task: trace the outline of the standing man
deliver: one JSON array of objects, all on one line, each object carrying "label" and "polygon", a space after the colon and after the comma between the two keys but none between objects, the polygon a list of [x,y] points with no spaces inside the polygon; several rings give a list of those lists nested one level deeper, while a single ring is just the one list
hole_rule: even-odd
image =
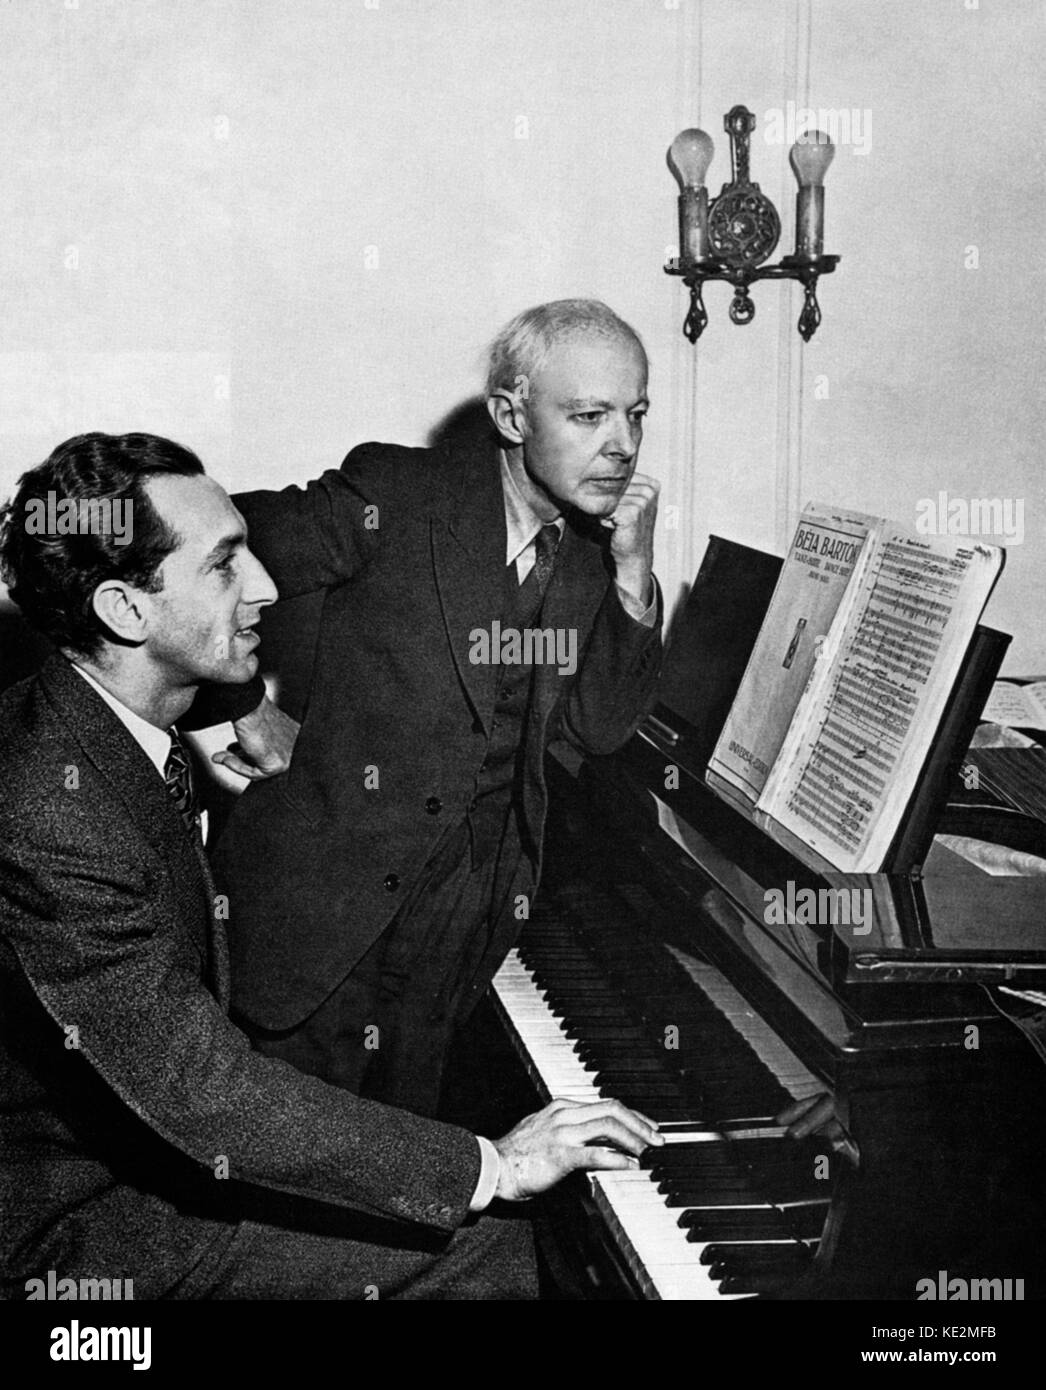
[{"label": "standing man", "polygon": [[[487,391],[490,426],[482,437],[430,451],[366,444],[308,486],[238,496],[255,548],[285,597],[325,590],[307,707],[288,775],[256,783],[240,798],[216,851],[216,868],[237,904],[232,933],[233,1002],[263,1051],[351,1090],[425,1113],[436,1113],[448,1045],[511,947],[538,885],[547,798],[543,762],[550,739],[560,734],[590,753],[609,753],[628,740],[652,699],[660,663],[661,600],[651,571],[658,483],[635,471],[647,406],[647,357],[637,334],[602,302],[565,299],[527,311],[508,324],[492,346]],[[226,712],[244,716],[261,693],[258,683]],[[238,733],[249,758],[266,750],[266,739]]]},{"label": "standing man", "polygon": [[364,1100],[257,1054],[229,1019],[224,899],[214,894],[194,812],[191,778],[176,728],[202,682],[245,682],[257,672],[258,615],[277,593],[249,548],[243,519],[192,453],[155,436],[93,434],[70,439],[22,479],[13,502],[0,512],[0,570],[27,619],[58,647],[39,675],[0,695],[0,1131],[0,1296],[22,1298],[56,1279],[132,1280],[134,1298],[482,1298],[535,1296],[533,1254],[526,1220],[467,1219],[497,1195],[512,1201],[538,1193],[577,1167],[627,1167],[654,1134],[649,1123],[614,1102],[583,1107],[556,1101],[494,1144],[459,1129]]}]

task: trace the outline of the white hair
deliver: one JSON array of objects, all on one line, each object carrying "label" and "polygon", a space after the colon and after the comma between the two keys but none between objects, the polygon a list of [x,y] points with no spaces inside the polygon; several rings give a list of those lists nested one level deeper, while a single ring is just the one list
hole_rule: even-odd
[{"label": "white hair", "polygon": [[563,299],[536,306],[517,315],[497,335],[490,347],[486,390],[488,397],[499,391],[519,392],[521,379],[526,383],[533,379],[554,345],[574,335],[594,334],[635,344],[646,363],[645,348],[637,332],[601,301],[589,299]]}]

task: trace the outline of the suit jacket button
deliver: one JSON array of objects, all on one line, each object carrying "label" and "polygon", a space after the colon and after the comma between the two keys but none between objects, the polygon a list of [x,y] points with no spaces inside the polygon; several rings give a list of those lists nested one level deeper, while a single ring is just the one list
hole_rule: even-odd
[{"label": "suit jacket button", "polygon": [[430,796],[425,803],[425,811],[431,815],[437,815],[442,809],[442,802],[438,797]]},{"label": "suit jacket button", "polygon": [[387,891],[394,892],[398,889],[400,881],[399,876],[391,872],[384,880],[384,886]]}]

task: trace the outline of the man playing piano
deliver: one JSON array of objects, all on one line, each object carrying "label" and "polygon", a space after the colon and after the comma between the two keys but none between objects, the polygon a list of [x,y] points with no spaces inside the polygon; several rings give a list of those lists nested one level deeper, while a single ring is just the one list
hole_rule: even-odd
[{"label": "man playing piano", "polygon": [[[216,870],[237,904],[232,933],[233,1003],[261,1050],[354,1092],[435,1114],[449,1043],[493,977],[529,911],[539,876],[547,797],[542,759],[557,734],[590,753],[609,753],[627,741],[652,700],[660,662],[660,596],[651,570],[658,483],[636,470],[647,402],[647,357],[635,331],[599,301],[563,300],[528,310],[509,323],[492,346],[487,388],[488,426],[481,436],[427,451],[368,443],[307,486],[237,496],[257,553],[285,597],[323,591],[305,715],[287,775],[254,782],[240,799],[216,849]],[[272,738],[288,747],[296,727],[263,701],[260,681],[221,711],[233,719],[246,757],[279,765]],[[221,756],[231,767],[254,771],[232,754]]]},{"label": "man playing piano", "polygon": [[[614,1101],[586,1107],[556,1101],[493,1145],[459,1128],[364,1100],[255,1053],[229,1018],[225,913],[203,854],[189,771],[176,730],[201,681],[244,682],[256,672],[257,617],[277,593],[249,548],[243,519],[192,453],[155,436],[93,434],[69,440],[22,480],[12,504],[0,512],[0,570],[29,621],[58,646],[39,674],[0,696],[0,1044],[3,1218],[0,1297],[23,1298],[37,1280],[132,1280],[134,1298],[531,1298],[537,1289],[528,1221],[471,1216],[497,1195],[513,1201],[537,1194],[577,1167],[624,1168],[657,1137],[648,1122]],[[114,515],[133,522],[116,534],[103,520]]]}]

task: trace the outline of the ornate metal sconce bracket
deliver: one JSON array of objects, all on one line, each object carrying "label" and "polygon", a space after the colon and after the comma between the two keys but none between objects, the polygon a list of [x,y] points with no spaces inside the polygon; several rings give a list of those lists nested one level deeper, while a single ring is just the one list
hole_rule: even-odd
[{"label": "ornate metal sconce bracket", "polygon": [[709,319],[703,303],[702,286],[706,281],[721,281],[733,285],[735,292],[729,310],[731,321],[739,325],[750,323],[755,318],[755,305],[749,294],[749,286],[756,281],[774,279],[795,279],[804,286],[804,306],[797,322],[798,330],[804,341],[810,341],[822,319],[816,293],[819,275],[832,273],[840,260],[839,256],[822,256],[812,260],[788,256],[774,266],[741,268],[717,262],[707,262],[698,267],[693,263],[687,264],[679,259],[671,259],[664,268],[667,274],[682,277],[690,291],[690,306],[682,329],[689,342],[696,343]]},{"label": "ornate metal sconce bracket", "polygon": [[[821,254],[821,220],[823,216],[823,189],[818,185],[833,151],[826,149],[816,188],[801,181],[797,210],[796,252],[773,265],[763,265],[776,247],[782,230],[776,208],[749,176],[749,143],[756,117],[741,104],[727,113],[723,121],[731,143],[732,178],[708,204],[702,187],[699,193],[685,190],[681,199],[682,254],[666,263],[665,273],[682,278],[690,290],[690,304],[683,330],[688,341],[695,344],[709,322],[702,295],[704,282],[720,280],[733,286],[734,293],[729,312],[733,324],[750,324],[756,313],[749,286],[763,279],[795,279],[804,286],[804,305],[796,325],[804,341],[809,341],[822,320],[816,292],[820,275],[833,273],[841,257]],[[703,170],[711,156],[711,141],[700,131],[688,131],[678,141],[696,137],[708,151],[699,168]]]}]

